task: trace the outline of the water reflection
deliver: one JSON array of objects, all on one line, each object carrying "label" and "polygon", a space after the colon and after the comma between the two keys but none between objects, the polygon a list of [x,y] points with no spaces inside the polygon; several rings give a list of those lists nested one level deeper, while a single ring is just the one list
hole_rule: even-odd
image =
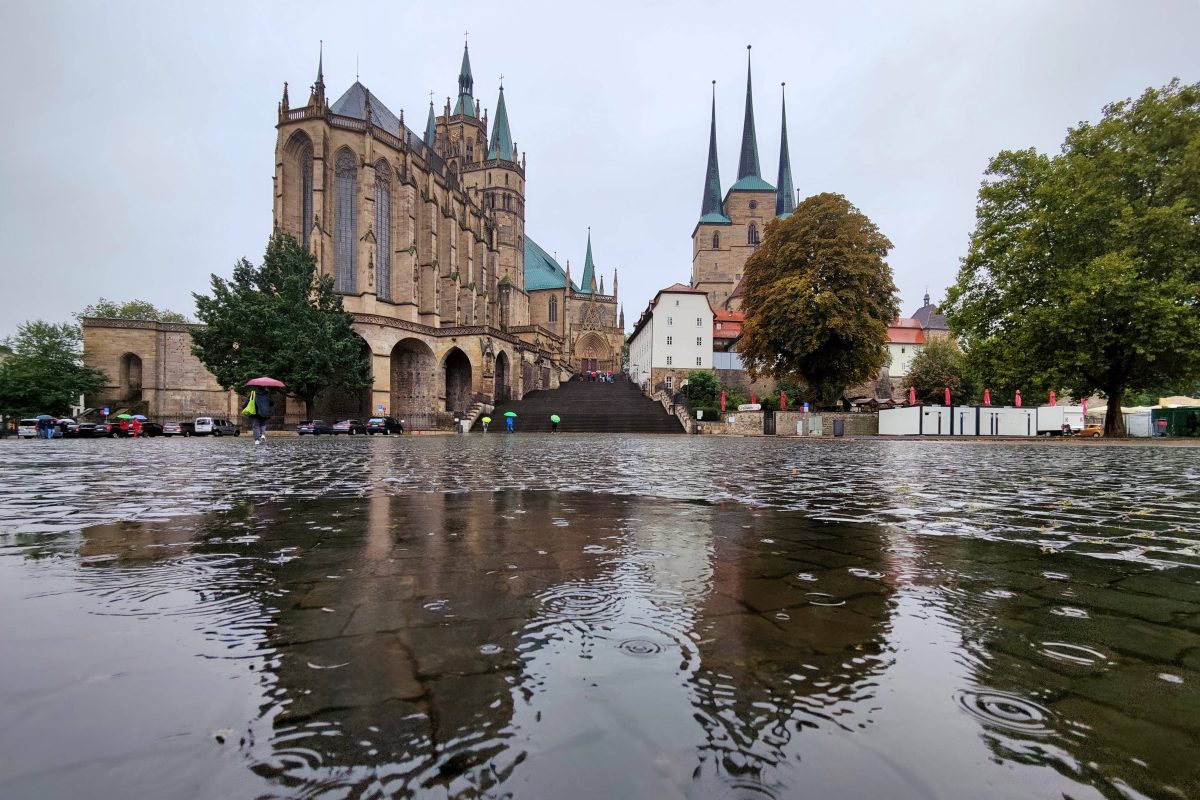
[{"label": "water reflection", "polygon": [[1193,750],[1200,741],[1200,590],[1190,569],[1162,570],[1000,541],[920,535],[902,526],[827,521],[768,508],[560,491],[501,491],[485,493],[374,493],[364,498],[282,498],[195,517],[95,525],[78,534],[13,539],[0,548],[0,602],[17,613],[0,622],[0,731],[0,796],[611,797],[865,797],[1190,796],[1196,792]]}]

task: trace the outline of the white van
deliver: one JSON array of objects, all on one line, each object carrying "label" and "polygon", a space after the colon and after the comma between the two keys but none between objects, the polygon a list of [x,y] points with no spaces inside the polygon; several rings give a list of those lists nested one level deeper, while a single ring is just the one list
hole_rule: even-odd
[{"label": "white van", "polygon": [[199,417],[195,420],[193,434],[199,436],[209,435],[218,436],[240,436],[240,428],[234,423],[224,418],[208,417]]},{"label": "white van", "polygon": [[35,438],[37,435],[37,427],[38,419],[22,419],[18,421],[17,436],[21,438]]}]

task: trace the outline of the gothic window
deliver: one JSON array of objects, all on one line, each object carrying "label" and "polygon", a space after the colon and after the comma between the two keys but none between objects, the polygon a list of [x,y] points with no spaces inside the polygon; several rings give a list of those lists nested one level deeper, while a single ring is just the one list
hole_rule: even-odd
[{"label": "gothic window", "polygon": [[748,244],[755,247],[758,247],[760,243],[759,233],[757,227],[754,223],[750,223],[748,230]]},{"label": "gothic window", "polygon": [[311,143],[307,143],[301,152],[298,160],[300,172],[301,206],[301,244],[307,249],[310,243],[314,216],[313,205],[313,149]]},{"label": "gothic window", "polygon": [[466,142],[466,148],[467,158],[468,162],[473,162],[473,142],[470,138]]},{"label": "gothic window", "polygon": [[553,323],[557,321],[558,309],[557,299],[553,296],[549,298],[548,305],[548,321]]},{"label": "gothic window", "polygon": [[341,293],[353,293],[355,289],[355,255],[357,222],[356,205],[356,158],[349,150],[340,150],[337,155],[335,165],[335,290]]},{"label": "gothic window", "polygon": [[753,200],[752,199],[749,203],[749,209],[752,211],[757,209],[757,201]]},{"label": "gothic window", "polygon": [[714,231],[712,238],[712,249],[717,250],[720,246],[720,235],[719,231]]},{"label": "gothic window", "polygon": [[377,297],[388,301],[392,301],[391,286],[391,231],[392,227],[391,206],[391,172],[386,162],[380,161],[376,166],[375,199],[375,231],[377,243],[376,270],[377,269],[376,283]]}]

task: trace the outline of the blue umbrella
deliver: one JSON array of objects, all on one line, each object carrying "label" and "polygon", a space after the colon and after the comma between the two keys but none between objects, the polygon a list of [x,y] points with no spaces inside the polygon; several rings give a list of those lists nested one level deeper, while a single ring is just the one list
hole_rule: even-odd
[{"label": "blue umbrella", "polygon": [[133,415],[132,419],[144,421],[148,419],[146,416],[139,414],[135,414],[137,415]]}]

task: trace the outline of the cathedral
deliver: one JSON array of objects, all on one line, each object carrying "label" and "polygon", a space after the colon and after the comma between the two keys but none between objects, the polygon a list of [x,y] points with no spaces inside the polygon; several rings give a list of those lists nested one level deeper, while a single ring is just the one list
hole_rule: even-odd
[{"label": "cathedral", "polygon": [[768,183],[762,178],[755,127],[751,71],[748,52],[745,110],[737,180],[722,197],[717,151],[716,128],[715,80],[707,164],[700,217],[692,233],[692,286],[706,292],[720,320],[722,313],[736,317],[741,308],[740,289],[744,265],[751,254],[759,247],[765,227],[772,219],[788,217],[796,206],[790,164],[786,123],[786,101],[783,101],[780,152],[776,187]]},{"label": "cathedral", "polygon": [[[305,104],[292,106],[286,82],[278,108],[273,197],[273,228],[293,235],[311,251],[321,273],[332,277],[371,365],[374,385],[360,396],[319,398],[317,409],[322,416],[366,416],[380,412],[402,417],[427,412],[462,415],[533,390],[553,388],[580,370],[618,370],[624,335],[615,269],[608,294],[594,264],[590,228],[582,273],[577,283],[555,257],[526,234],[526,156],[512,136],[503,84],[491,120],[475,96],[469,52],[465,44],[455,94],[438,113],[431,100],[421,133],[411,128],[358,79],[333,102],[327,97],[322,55]],[[192,358],[183,344],[171,345],[172,325],[154,322],[139,329],[116,320],[84,321],[87,362],[112,376],[103,396],[88,399],[91,406],[143,402],[150,417],[223,412],[225,408],[209,408],[222,393],[204,369],[198,378],[195,364],[167,364],[164,360]],[[149,382],[143,376],[193,376]]]}]

